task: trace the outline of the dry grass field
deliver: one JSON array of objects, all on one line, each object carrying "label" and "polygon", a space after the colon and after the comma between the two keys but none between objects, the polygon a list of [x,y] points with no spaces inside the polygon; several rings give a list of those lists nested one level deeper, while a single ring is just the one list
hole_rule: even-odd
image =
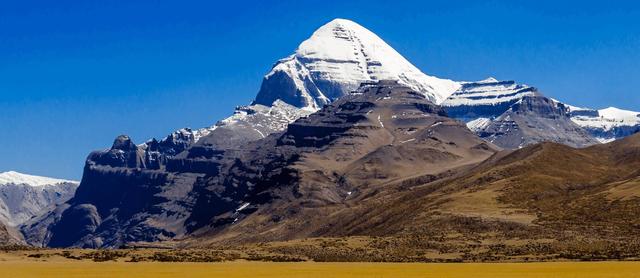
[{"label": "dry grass field", "polygon": [[506,277],[555,277],[559,278],[618,277],[640,277],[640,261],[613,261],[591,262],[565,261],[543,262],[448,263],[399,263],[377,262],[316,262],[308,260],[296,261],[296,258],[252,248],[237,250],[213,250],[206,252],[202,250],[169,250],[151,249],[117,250],[62,249],[14,248],[7,247],[0,252],[0,278],[35,277],[200,277],[319,277],[323,278],[340,277],[470,277],[478,278],[487,277],[495,278]]},{"label": "dry grass field", "polygon": [[594,277],[640,277],[640,263],[632,262],[560,262],[538,263],[497,263],[493,264],[471,263],[433,264],[369,263],[318,263],[308,262],[286,263],[250,262],[201,263],[161,263],[153,262],[133,263],[127,262],[51,261],[40,262],[34,261],[0,261],[0,277],[176,277],[281,277],[319,277],[323,278],[336,277],[473,277],[479,278],[486,277],[496,278],[503,277],[579,277],[583,278]]}]

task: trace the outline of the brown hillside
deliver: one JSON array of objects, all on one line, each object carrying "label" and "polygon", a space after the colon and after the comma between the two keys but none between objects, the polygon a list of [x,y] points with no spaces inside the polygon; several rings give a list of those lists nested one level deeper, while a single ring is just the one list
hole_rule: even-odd
[{"label": "brown hillside", "polygon": [[[356,194],[334,203],[309,202],[304,192],[299,198],[279,200],[249,216],[242,222],[219,233],[205,235],[206,240],[214,245],[236,241],[257,242],[302,239],[312,237],[357,238],[366,251],[358,256],[392,256],[380,260],[423,260],[422,254],[435,253],[467,260],[502,260],[516,255],[540,258],[616,258],[637,257],[640,253],[640,244],[637,239],[640,233],[640,134],[608,144],[579,149],[553,143],[544,143],[509,152],[499,152],[479,164],[453,164],[437,173],[426,166],[421,174],[388,174],[394,178],[381,178],[375,183],[349,183]],[[290,254],[337,258],[335,252],[354,252],[349,245],[340,245],[328,255],[324,249],[301,241],[287,244],[274,244],[274,250]],[[359,168],[363,159],[375,167],[397,163],[397,147],[391,153],[383,147],[371,152],[383,151],[384,155],[376,156],[367,155],[331,170],[346,169],[346,181],[358,180],[349,177],[353,170]],[[313,191],[322,183],[317,171],[309,171],[301,181],[310,183],[306,190]],[[429,151],[416,148],[413,157]],[[300,168],[310,165],[304,160],[296,166]],[[283,211],[291,213],[281,217]]]}]

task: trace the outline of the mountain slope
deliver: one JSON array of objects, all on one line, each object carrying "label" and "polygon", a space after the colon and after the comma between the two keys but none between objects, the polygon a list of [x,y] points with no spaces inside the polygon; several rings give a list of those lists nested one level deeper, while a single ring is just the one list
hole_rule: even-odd
[{"label": "mountain slope", "polygon": [[499,81],[493,78],[475,82],[464,82],[460,88],[444,101],[442,105],[450,116],[466,122],[468,127],[480,136],[497,145],[504,148],[515,149],[528,145],[546,141],[556,142],[576,147],[582,147],[598,143],[590,134],[571,121],[568,106],[555,101],[544,96],[536,89],[527,85],[517,84],[513,81]]},{"label": "mountain slope", "polygon": [[[125,136],[118,138],[108,152],[96,152],[89,156],[81,185],[76,194],[61,210],[42,220],[46,227],[35,225],[25,234],[34,234],[48,246],[115,247],[140,241],[158,241],[221,232],[230,236],[235,231],[226,229],[234,223],[254,223],[263,226],[274,225],[272,221],[256,222],[243,220],[259,209],[280,211],[277,217],[286,217],[291,211],[284,208],[295,204],[284,200],[307,200],[312,207],[324,204],[342,205],[346,196],[357,196],[387,181],[400,180],[407,176],[423,175],[436,176],[448,170],[479,162],[492,154],[495,149],[472,134],[463,124],[445,117],[444,111],[410,88],[392,82],[379,85],[367,84],[363,91],[347,97],[306,118],[302,118],[290,125],[286,133],[268,136],[261,140],[249,142],[238,149],[220,150],[205,144],[195,144],[182,153],[169,158],[162,169],[149,169],[143,152]],[[277,237],[296,236],[319,232],[308,229],[294,234],[279,232]],[[299,220],[278,222],[277,226],[292,224]],[[263,238],[277,238],[272,233]],[[296,214],[293,219],[304,215]]]},{"label": "mountain slope", "polygon": [[[309,202],[304,194],[298,195],[300,203],[287,207],[286,214],[277,209],[264,210],[260,208],[225,232],[206,235],[188,242],[187,246],[219,245],[228,246],[239,238],[259,238],[258,249],[280,255],[312,258],[318,261],[351,261],[430,262],[477,261],[616,260],[637,258],[640,253],[640,221],[637,216],[640,210],[640,133],[611,143],[578,149],[555,143],[540,143],[517,150],[499,152],[481,163],[468,167],[457,168],[451,176],[440,178],[412,178],[398,183],[390,182],[351,198],[348,194],[342,207],[338,202],[323,204]],[[288,225],[284,229],[272,224],[260,225],[271,221]],[[264,243],[273,239],[286,241]],[[297,231],[300,238],[291,235]],[[296,218],[297,213],[305,216]]]},{"label": "mountain slope", "polygon": [[[640,207],[640,193],[637,187],[637,183],[640,176],[640,135],[635,135],[606,145],[597,145],[582,149],[575,149],[555,143],[545,143],[532,146],[488,160],[466,177],[457,180],[448,185],[449,190],[461,190],[465,192],[465,202],[478,203],[489,194],[493,198],[494,208],[485,208],[487,215],[481,209],[472,212],[482,217],[505,213],[515,208],[530,216],[527,225],[548,237],[561,240],[563,235],[571,235],[574,239],[582,237],[593,240],[619,240],[623,238],[634,238],[639,234],[637,214]],[[451,207],[463,205],[459,201]]]},{"label": "mountain slope", "polygon": [[[186,245],[201,247],[204,241],[214,245],[242,242],[261,242],[303,239],[313,237],[356,237],[365,242],[365,248],[384,248],[376,237],[383,237],[384,246],[394,246],[380,251],[399,252],[409,260],[419,260],[420,253],[437,247],[441,253],[465,254],[467,261],[492,254],[507,257],[513,254],[555,256],[563,258],[595,253],[580,248],[591,241],[599,244],[591,247],[605,257],[628,249],[628,256],[638,255],[638,215],[640,208],[640,192],[637,187],[640,176],[640,133],[609,144],[577,149],[556,143],[543,142],[513,151],[496,152],[488,145],[464,144],[464,139],[474,143],[474,137],[460,136],[460,125],[430,113],[417,124],[406,110],[390,110],[382,101],[386,96],[392,102],[399,97],[382,89],[375,94],[379,100],[372,107],[361,99],[335,103],[308,118],[295,122],[279,140],[282,144],[304,149],[294,164],[289,167],[288,179],[273,179],[264,181],[274,187],[255,195],[263,198],[244,199],[225,214],[215,217],[218,224]],[[287,254],[308,255],[310,247],[298,240],[283,252]],[[495,154],[482,162],[462,153],[485,149],[484,155]],[[313,250],[320,258],[324,252],[357,252],[346,247],[331,251]],[[408,135],[402,125],[410,121],[416,132]],[[450,154],[461,155],[468,164],[457,164]],[[443,152],[442,144],[455,148]],[[437,127],[452,128],[445,132]]]},{"label": "mountain slope", "polygon": [[0,173],[0,221],[9,226],[18,226],[33,217],[45,213],[53,206],[65,202],[72,197],[78,185],[76,181],[72,181],[35,176],[10,171],[8,172]]},{"label": "mountain slope", "polygon": [[[355,234],[380,228],[381,223],[374,221],[361,223],[357,228],[352,225],[341,226],[342,222],[360,212],[356,207],[362,202],[378,202],[384,199],[388,191],[396,191],[403,185],[422,180],[437,180],[449,177],[460,169],[481,162],[496,151],[495,147],[482,141],[459,122],[446,117],[445,112],[408,87],[392,82],[385,81],[377,84],[365,84],[360,90],[329,105],[318,112],[292,123],[284,134],[272,140],[263,141],[250,156],[228,171],[234,174],[222,180],[233,180],[237,186],[219,185],[220,177],[206,180],[210,187],[224,189],[223,193],[213,193],[203,203],[220,205],[225,199],[231,202],[208,219],[203,216],[203,223],[211,223],[198,229],[195,234],[214,242],[247,242],[283,240],[316,236]],[[201,211],[217,211],[211,206],[195,207]]]},{"label": "mountain slope", "polygon": [[358,88],[359,83],[376,80],[395,80],[422,94],[432,102],[440,103],[460,86],[457,82],[433,77],[424,74],[376,35],[353,21],[342,19],[335,19],[316,30],[310,38],[300,44],[294,54],[279,61],[265,77],[255,101],[258,104],[269,105],[277,99],[301,108],[316,110],[328,103]]}]

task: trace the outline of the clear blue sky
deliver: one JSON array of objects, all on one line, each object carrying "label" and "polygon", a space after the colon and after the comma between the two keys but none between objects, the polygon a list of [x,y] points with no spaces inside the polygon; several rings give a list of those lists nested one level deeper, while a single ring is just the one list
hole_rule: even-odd
[{"label": "clear blue sky", "polygon": [[289,54],[318,27],[336,17],[352,19],[376,33],[427,74],[459,80],[477,80],[492,76],[501,79],[511,79],[538,87],[546,94],[572,104],[599,108],[611,106],[640,111],[640,6],[632,1],[565,1],[488,1],[323,1],[200,1],[4,1],[0,9],[0,171],[13,170],[40,175],[80,179],[85,157],[91,150],[108,148],[118,134],[130,134],[137,144],[151,137],[160,138],[178,128],[208,126],[230,114],[235,106],[248,104],[256,94],[263,76],[276,60]]}]

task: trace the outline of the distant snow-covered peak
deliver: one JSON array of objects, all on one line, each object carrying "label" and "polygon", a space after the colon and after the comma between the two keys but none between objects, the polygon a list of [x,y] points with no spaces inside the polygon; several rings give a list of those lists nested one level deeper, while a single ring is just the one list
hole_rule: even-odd
[{"label": "distant snow-covered peak", "polygon": [[640,112],[625,110],[614,107],[609,107],[604,109],[598,110],[599,115],[602,117],[612,119],[618,119],[623,120],[627,119],[630,121],[640,122]]},{"label": "distant snow-covered peak", "polygon": [[444,107],[470,106],[497,106],[503,104],[511,105],[512,104],[525,96],[537,95],[537,90],[525,84],[518,84],[514,81],[499,81],[491,77],[484,80],[473,82],[463,82],[458,90],[449,96],[442,104]]},{"label": "distant snow-covered peak", "polygon": [[[603,109],[597,110],[586,108],[577,107],[564,104],[569,107],[571,112],[574,112],[572,118],[580,126],[592,128],[600,128],[605,130],[609,130],[621,126],[636,126],[640,125],[640,112],[625,110],[614,107],[610,107]],[[581,112],[583,111],[589,111],[593,113],[574,113],[577,112]]]},{"label": "distant snow-covered peak", "polygon": [[279,99],[296,107],[317,110],[323,105],[355,90],[364,82],[379,80],[394,80],[424,94],[426,98],[438,104],[460,87],[460,83],[427,75],[422,72],[374,33],[352,21],[344,19],[335,19],[316,30],[310,38],[301,43],[293,55],[279,61],[265,77],[261,88],[255,101],[256,104],[270,105],[274,100]]},{"label": "distant snow-covered peak", "polygon": [[37,186],[54,185],[64,183],[78,183],[77,181],[65,180],[39,176],[29,175],[13,171],[9,171],[0,173],[0,185],[17,184],[15,185],[23,184],[33,186]]},{"label": "distant snow-covered peak", "polygon": [[492,83],[497,82],[499,81],[495,78],[493,77],[489,77],[483,80],[477,82],[479,83]]}]

